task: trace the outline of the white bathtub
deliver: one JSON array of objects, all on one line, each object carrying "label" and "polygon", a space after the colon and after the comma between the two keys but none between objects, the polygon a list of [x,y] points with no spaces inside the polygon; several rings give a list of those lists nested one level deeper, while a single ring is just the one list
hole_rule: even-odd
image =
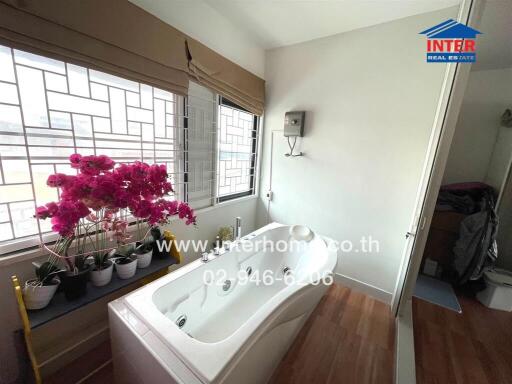
[{"label": "white bathtub", "polygon": [[[110,327],[116,378],[121,383],[265,383],[270,377],[306,320],[325,292],[332,278],[337,259],[337,252],[331,240],[315,235],[310,242],[301,241],[301,246],[282,252],[283,241],[290,242],[289,227],[277,224],[270,224],[245,237],[245,245],[231,250],[207,263],[197,260],[109,304]],[[262,245],[256,250],[248,250],[247,242]],[[273,240],[277,249],[272,250],[268,240]],[[252,271],[248,278],[245,274],[248,268]],[[265,247],[263,238],[268,239]],[[281,246],[274,241],[281,240]]]}]

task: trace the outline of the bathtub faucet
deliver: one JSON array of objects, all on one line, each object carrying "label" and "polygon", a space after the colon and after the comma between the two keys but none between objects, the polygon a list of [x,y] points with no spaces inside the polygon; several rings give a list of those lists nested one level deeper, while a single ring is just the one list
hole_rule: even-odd
[{"label": "bathtub faucet", "polygon": [[201,261],[204,263],[206,263],[210,261],[210,253],[208,252],[203,252],[201,255]]},{"label": "bathtub faucet", "polygon": [[240,240],[241,236],[241,217],[236,217],[235,222],[235,231],[234,236],[236,241]]}]

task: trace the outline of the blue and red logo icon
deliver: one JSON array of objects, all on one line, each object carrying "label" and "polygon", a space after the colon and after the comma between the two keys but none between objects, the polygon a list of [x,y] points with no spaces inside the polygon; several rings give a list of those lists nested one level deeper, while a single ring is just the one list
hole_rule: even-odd
[{"label": "blue and red logo icon", "polygon": [[419,33],[427,36],[427,62],[449,63],[450,62],[476,62],[476,36],[481,32],[458,22],[452,19],[446,21]]}]

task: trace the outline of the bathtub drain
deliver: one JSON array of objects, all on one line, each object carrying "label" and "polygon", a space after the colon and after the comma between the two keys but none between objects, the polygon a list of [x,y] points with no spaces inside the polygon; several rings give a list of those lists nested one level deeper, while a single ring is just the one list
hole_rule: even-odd
[{"label": "bathtub drain", "polygon": [[181,328],[186,324],[187,318],[185,315],[181,315],[176,321],[176,325],[180,328]]}]

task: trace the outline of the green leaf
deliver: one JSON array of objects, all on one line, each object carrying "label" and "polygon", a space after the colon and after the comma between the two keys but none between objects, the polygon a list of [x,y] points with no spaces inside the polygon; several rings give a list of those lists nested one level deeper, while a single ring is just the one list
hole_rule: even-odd
[{"label": "green leaf", "polygon": [[38,279],[41,283],[45,284],[50,282],[54,274],[58,272],[59,268],[54,264],[47,261],[38,265],[38,263],[33,263],[36,267],[36,268],[35,272]]}]

